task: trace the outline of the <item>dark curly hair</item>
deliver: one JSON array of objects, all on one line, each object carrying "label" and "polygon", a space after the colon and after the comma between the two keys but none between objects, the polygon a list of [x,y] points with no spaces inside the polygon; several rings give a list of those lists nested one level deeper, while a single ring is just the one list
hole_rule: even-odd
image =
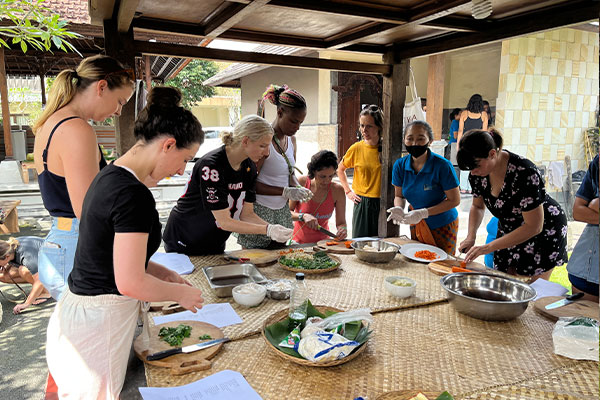
[{"label": "dark curly hair", "polygon": [[490,150],[494,149],[498,150],[502,149],[503,143],[503,139],[500,132],[494,128],[490,128],[488,131],[473,129],[466,132],[462,137],[458,145],[459,149],[457,153],[457,164],[461,170],[472,170],[478,167],[478,163],[477,159],[484,159],[488,157]]},{"label": "dark curly hair", "polygon": [[479,94],[473,94],[469,100],[469,101],[466,108],[467,110],[473,113],[481,113],[483,110],[483,99],[481,95]]},{"label": "dark curly hair", "polygon": [[182,95],[179,89],[172,87],[154,87],[149,93],[147,98],[148,102],[145,108],[141,111],[136,120],[134,128],[134,133],[137,140],[142,140],[145,142],[149,142],[162,135],[172,136],[176,141],[176,147],[180,149],[189,147],[193,143],[197,143],[201,145],[204,141],[204,134],[201,124],[193,114],[189,111],[180,106]]},{"label": "dark curly hair", "polygon": [[330,167],[337,168],[338,164],[337,160],[337,156],[332,152],[327,150],[323,150],[318,152],[311,157],[311,161],[307,165],[308,172],[308,176],[311,180],[315,177],[315,173],[323,169]]}]

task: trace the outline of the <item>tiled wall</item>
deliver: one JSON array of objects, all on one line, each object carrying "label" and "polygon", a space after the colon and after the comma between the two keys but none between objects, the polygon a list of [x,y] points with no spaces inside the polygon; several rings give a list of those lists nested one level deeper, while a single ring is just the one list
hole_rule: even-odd
[{"label": "tiled wall", "polygon": [[566,154],[572,156],[572,170],[586,169],[583,142],[583,136],[585,129],[594,125],[599,92],[598,33],[566,28],[504,41],[502,47],[496,115],[496,126],[503,132],[506,148],[528,158],[538,164],[548,165],[549,161],[563,161]]}]

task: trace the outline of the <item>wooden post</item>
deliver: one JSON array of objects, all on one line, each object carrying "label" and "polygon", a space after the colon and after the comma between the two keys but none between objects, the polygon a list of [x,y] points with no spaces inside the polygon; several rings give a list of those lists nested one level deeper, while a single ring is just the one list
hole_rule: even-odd
[{"label": "wooden post", "polygon": [[444,89],[445,67],[445,55],[443,54],[429,56],[428,61],[428,74],[427,97],[427,110],[426,117],[427,121],[431,126],[433,130],[435,140],[440,140],[441,138],[443,121]]},{"label": "wooden post", "polygon": [[[117,31],[117,20],[104,20],[104,34],[106,54],[118,60],[125,65],[126,68],[131,68],[135,71],[135,50],[133,46],[133,29],[131,26],[128,32],[122,33]],[[115,122],[116,130],[116,138],[117,154],[122,155],[135,144],[135,140],[133,130],[135,119],[135,101],[129,101],[122,109],[121,116],[117,117]]]},{"label": "wooden post", "polygon": [[145,72],[146,88],[148,92],[149,92],[151,88],[152,76],[152,74],[150,62],[150,56],[145,54],[144,59]]},{"label": "wooden post", "polygon": [[[398,226],[387,221],[387,209],[393,206],[394,196],[394,189],[391,182],[393,163],[401,157],[403,138],[403,112],[409,76],[409,60],[403,60],[392,65],[392,73],[388,76],[384,76],[383,89],[383,100],[384,130],[382,138],[382,161],[380,211],[378,222],[378,237],[398,236]],[[393,59],[393,53],[389,53],[383,59],[387,62]]]},{"label": "wooden post", "polygon": [[13,151],[11,133],[11,125],[10,118],[9,101],[7,83],[7,76],[5,66],[5,56],[4,49],[0,44],[0,90],[1,104],[3,123],[3,129],[5,145],[5,156],[8,158],[13,156]]},{"label": "wooden post", "polygon": [[45,74],[40,72],[39,76],[40,78],[40,84],[41,96],[41,100],[42,106],[45,106],[46,104],[47,98],[46,100],[45,81]]}]

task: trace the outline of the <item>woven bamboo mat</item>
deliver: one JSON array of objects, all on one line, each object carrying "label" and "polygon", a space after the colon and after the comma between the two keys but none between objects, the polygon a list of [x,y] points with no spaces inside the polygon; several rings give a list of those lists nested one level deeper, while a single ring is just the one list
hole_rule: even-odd
[{"label": "woven bamboo mat", "polygon": [[[598,363],[578,362],[554,355],[551,335],[554,324],[539,316],[530,308],[520,317],[510,322],[485,322],[456,313],[450,304],[442,303],[434,306],[379,313],[374,316],[374,334],[363,354],[346,364],[326,369],[306,367],[286,362],[270,352],[261,336],[255,336],[228,343],[214,359],[210,370],[174,377],[165,369],[146,366],[147,386],[178,386],[192,382],[221,370],[232,369],[242,373],[254,389],[265,399],[348,399],[360,396],[374,399],[383,393],[409,389],[436,390],[447,390],[459,399],[494,399],[563,398],[587,398],[598,391]],[[534,397],[544,390],[545,397]]]}]

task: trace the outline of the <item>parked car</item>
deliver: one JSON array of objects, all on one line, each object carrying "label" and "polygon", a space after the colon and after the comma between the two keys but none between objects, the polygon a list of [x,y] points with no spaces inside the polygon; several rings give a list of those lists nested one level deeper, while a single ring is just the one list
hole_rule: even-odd
[{"label": "parked car", "polygon": [[193,160],[194,162],[208,152],[215,149],[219,147],[223,144],[221,140],[221,133],[233,130],[233,127],[203,127],[203,131],[205,132],[205,138],[204,142],[200,147]]}]

